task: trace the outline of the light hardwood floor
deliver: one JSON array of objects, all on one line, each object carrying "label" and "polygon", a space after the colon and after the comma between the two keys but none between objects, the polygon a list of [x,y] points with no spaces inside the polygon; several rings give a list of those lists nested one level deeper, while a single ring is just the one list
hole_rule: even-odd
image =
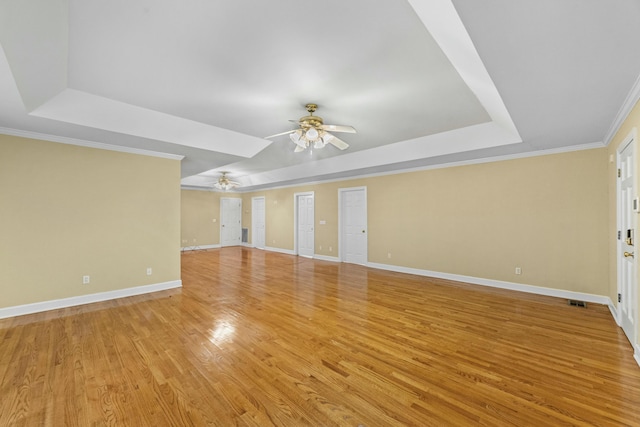
[{"label": "light hardwood floor", "polygon": [[473,426],[640,425],[640,368],[633,359],[632,348],[604,306],[590,304],[587,309],[568,306],[565,300],[499,290],[243,248],[229,248],[182,254],[183,289],[0,320],[0,426],[179,426],[183,425],[388,426]]}]

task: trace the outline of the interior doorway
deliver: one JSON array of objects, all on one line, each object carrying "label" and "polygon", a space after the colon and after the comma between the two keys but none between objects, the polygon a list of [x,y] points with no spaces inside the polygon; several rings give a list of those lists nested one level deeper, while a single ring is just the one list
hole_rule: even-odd
[{"label": "interior doorway", "polygon": [[251,237],[252,243],[254,248],[264,249],[266,244],[265,215],[265,197],[252,197],[252,224]]},{"label": "interior doorway", "polygon": [[220,198],[220,244],[222,247],[229,246],[241,245],[241,236],[242,232],[241,225],[242,200],[238,198]]},{"label": "interior doorway", "polygon": [[295,211],[294,215],[295,219],[294,236],[295,246],[294,250],[298,255],[308,257],[313,257],[315,251],[314,247],[315,243],[314,218],[315,204],[313,191],[312,192],[298,193],[294,194],[295,204]]},{"label": "interior doorway", "polygon": [[366,187],[356,187],[352,188],[339,189],[339,257],[342,262],[361,264],[366,264],[368,261],[368,240],[367,217],[367,191]]},{"label": "interior doorway", "polygon": [[638,292],[637,271],[638,267],[637,258],[640,254],[635,248],[639,245],[636,240],[637,230],[637,217],[640,209],[636,186],[636,133],[634,130],[619,147],[617,155],[618,176],[617,183],[618,239],[618,310],[619,322],[626,335],[634,347],[637,345],[638,321]]}]

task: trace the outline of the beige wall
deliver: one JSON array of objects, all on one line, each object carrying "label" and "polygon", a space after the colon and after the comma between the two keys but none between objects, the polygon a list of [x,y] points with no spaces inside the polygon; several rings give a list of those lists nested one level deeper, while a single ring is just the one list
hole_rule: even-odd
[{"label": "beige wall", "polygon": [[[637,103],[625,120],[611,142],[608,147],[609,154],[615,159],[619,148],[635,128],[640,128],[640,103]],[[610,162],[608,170],[609,208],[609,223],[608,232],[610,236],[615,236],[617,232],[617,204],[616,200],[617,194],[617,164],[615,160]],[[617,239],[610,237],[608,250],[609,254],[609,262],[611,266],[609,277],[608,295],[617,307]],[[640,165],[638,152],[640,149],[640,145],[636,140],[636,180],[636,189],[640,189],[640,172]],[[640,291],[638,294],[638,307],[640,307]],[[638,336],[640,336],[640,324],[639,331]],[[639,236],[636,231],[636,238]],[[637,276],[640,277],[640,271]]]},{"label": "beige wall", "polygon": [[[608,270],[606,235],[607,210],[606,149],[600,149],[443,169],[373,180],[369,194],[370,230],[370,261],[384,263],[389,251],[399,265],[423,269],[573,291],[605,295]],[[523,275],[515,275],[515,267],[521,267]]]},{"label": "beige wall", "polygon": [[181,243],[182,247],[215,245],[219,244],[220,234],[219,218],[220,214],[220,199],[219,194],[209,191],[181,190]]},{"label": "beige wall", "polygon": [[[180,280],[180,161],[0,135],[0,304],[1,308],[170,281]],[[89,285],[81,284],[84,274],[92,277]],[[151,276],[145,275],[148,267],[154,269]]]},{"label": "beige wall", "polygon": [[[367,186],[368,199],[369,262],[379,263],[600,295],[609,295],[609,266],[607,232],[608,210],[608,156],[606,148],[368,178],[247,193],[243,194],[243,227],[251,228],[251,197],[266,196],[266,246],[288,250],[293,250],[293,209],[295,193],[313,191],[315,195],[315,217],[316,223],[315,254],[338,257],[338,188]],[[515,275],[515,266],[522,269],[522,275]]]}]

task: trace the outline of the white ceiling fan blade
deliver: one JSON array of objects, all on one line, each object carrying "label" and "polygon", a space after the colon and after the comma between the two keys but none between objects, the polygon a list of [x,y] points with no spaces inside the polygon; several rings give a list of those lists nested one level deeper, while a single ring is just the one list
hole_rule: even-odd
[{"label": "white ceiling fan blade", "polygon": [[305,147],[301,145],[296,144],[296,146],[294,152],[301,152],[305,150]]},{"label": "white ceiling fan blade", "polygon": [[268,139],[273,138],[279,136],[290,134],[296,131],[298,129],[293,129],[295,130],[291,130],[284,132],[283,132],[276,134],[265,137],[264,138],[264,139]]},{"label": "white ceiling fan blade", "polygon": [[346,150],[349,146],[350,145],[340,139],[328,133],[325,135],[327,135],[324,139],[325,143],[329,143],[341,150]]},{"label": "white ceiling fan blade", "polygon": [[329,124],[325,125],[321,125],[322,130],[337,132],[352,133],[356,133],[356,129],[351,126],[345,125],[334,125]]}]

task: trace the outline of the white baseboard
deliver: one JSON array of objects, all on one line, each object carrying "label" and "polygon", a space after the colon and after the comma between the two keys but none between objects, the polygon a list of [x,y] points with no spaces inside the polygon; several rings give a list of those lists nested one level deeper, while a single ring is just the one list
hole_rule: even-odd
[{"label": "white baseboard", "polygon": [[337,257],[322,255],[314,254],[313,257],[314,259],[326,261],[335,262],[340,262],[340,259]]},{"label": "white baseboard", "polygon": [[636,344],[635,346],[634,344],[634,357],[639,367],[640,365],[640,345]]},{"label": "white baseboard", "polygon": [[[278,248],[272,247],[265,247],[264,250],[281,253],[289,255],[296,256],[297,254],[292,250]],[[338,258],[336,257],[327,256],[315,254],[312,256],[306,258],[310,258],[320,260],[336,262],[340,262]]]},{"label": "white baseboard", "polygon": [[5,318],[18,316],[69,307],[121,298],[155,292],[170,289],[182,287],[182,280],[175,280],[156,284],[146,285],[123,289],[103,292],[66,298],[4,308],[0,308],[0,319]]},{"label": "white baseboard", "polygon": [[612,305],[610,298],[606,296],[562,290],[510,282],[479,278],[470,276],[459,275],[405,267],[399,266],[375,263],[368,262],[367,266],[380,269],[443,279],[485,286],[536,294],[561,298],[578,300],[606,305]]},{"label": "white baseboard", "polygon": [[618,326],[621,327],[621,324],[617,309],[617,308],[611,300],[610,301],[608,305],[608,306],[613,318]]},{"label": "white baseboard", "polygon": [[280,248],[270,247],[265,247],[265,250],[273,252],[281,253],[289,255],[296,255],[293,250],[284,249]]},{"label": "white baseboard", "polygon": [[199,250],[212,249],[221,248],[221,244],[215,244],[211,245],[199,245],[182,247],[181,250],[182,252],[189,251]]}]

